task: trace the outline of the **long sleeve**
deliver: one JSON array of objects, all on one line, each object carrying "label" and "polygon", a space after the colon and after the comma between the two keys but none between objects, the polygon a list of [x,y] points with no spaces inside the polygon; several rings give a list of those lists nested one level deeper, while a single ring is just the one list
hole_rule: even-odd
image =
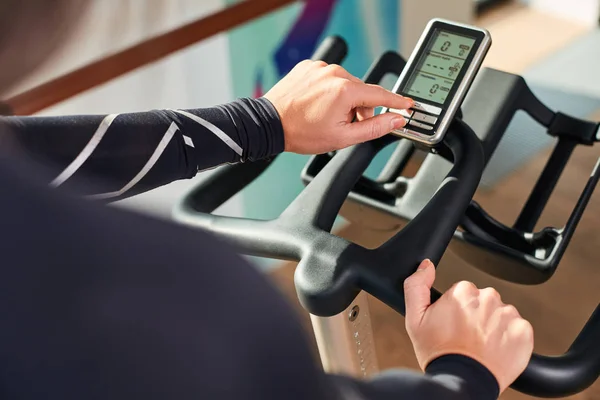
[{"label": "long sleeve", "polygon": [[181,110],[171,109],[126,114],[32,117],[6,117],[2,119],[21,151],[26,155],[50,168],[54,175],[49,183],[53,188],[66,188],[92,199],[116,200],[138,194],[178,180],[192,178],[197,172],[228,163],[235,163],[269,158],[284,151],[284,136],[281,122],[274,106],[265,98],[254,99],[242,98],[233,102],[210,108]]},{"label": "long sleeve", "polygon": [[431,399],[450,400],[496,400],[499,395],[499,386],[494,376],[484,366],[472,359],[461,355],[447,355],[434,360],[423,374],[408,370],[392,370],[383,372],[367,381],[358,381],[344,377],[335,377],[334,380],[340,389],[340,393],[345,393],[348,399],[396,400],[399,398],[413,400],[427,400]]}]

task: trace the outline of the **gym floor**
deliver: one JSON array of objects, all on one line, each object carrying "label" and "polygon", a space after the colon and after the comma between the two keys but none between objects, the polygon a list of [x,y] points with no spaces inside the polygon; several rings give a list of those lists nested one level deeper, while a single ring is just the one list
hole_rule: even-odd
[{"label": "gym floor", "polygon": [[[600,299],[598,288],[600,269],[597,264],[600,257],[600,190],[596,190],[567,252],[555,276],[544,285],[529,287],[512,284],[490,277],[458,260],[445,258],[438,269],[437,288],[443,291],[459,279],[471,280],[480,287],[493,286],[500,292],[505,302],[514,304],[525,318],[531,321],[536,333],[535,351],[544,354],[559,354],[565,351],[589,317]],[[600,62],[600,51],[585,52],[579,48],[589,42],[592,51],[596,42],[588,37],[595,35],[600,39],[597,31],[561,18],[531,10],[521,5],[510,3],[492,10],[481,16],[477,24],[490,30],[495,41],[486,62],[487,66],[525,75],[527,78],[543,80],[545,75],[555,76],[557,82],[543,82],[548,85],[576,91],[590,86],[580,81],[585,78],[576,73],[566,77],[560,66],[561,54],[570,51],[584,54],[586,63]],[[505,174],[491,186],[479,191],[475,197],[491,214],[503,222],[510,224],[514,220],[549,156],[550,150],[546,148],[534,153],[515,169]],[[370,298],[372,320],[380,369],[399,367],[417,368],[411,345],[405,332],[403,318],[375,299]],[[537,227],[563,225],[572,209],[600,153],[600,146],[576,149]],[[305,323],[307,332],[312,338],[312,330],[308,316],[298,304],[293,284],[294,263],[288,263],[269,272],[272,279],[297,308],[300,317]],[[384,241],[392,234],[373,231],[347,224],[337,234],[368,247],[375,246]],[[569,399],[587,400],[600,399],[600,382],[588,390]],[[508,390],[501,399],[525,399],[530,397]],[[586,117],[600,120],[600,107]],[[594,94],[600,99],[600,90]]]}]

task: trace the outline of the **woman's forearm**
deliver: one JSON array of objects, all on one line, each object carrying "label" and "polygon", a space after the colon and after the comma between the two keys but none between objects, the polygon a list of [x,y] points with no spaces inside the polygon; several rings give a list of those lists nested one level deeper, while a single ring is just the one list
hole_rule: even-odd
[{"label": "woman's forearm", "polygon": [[28,156],[50,167],[55,172],[55,176],[50,183],[52,187],[66,187],[94,199],[116,200],[150,190],[177,180],[194,177],[198,171],[209,169],[222,164],[242,162],[267,158],[282,152],[284,148],[284,138],[282,125],[276,110],[267,99],[253,99],[245,98],[211,108],[154,110],[145,112],[105,115],[57,116],[41,117],[7,117],[2,120],[7,124],[18,147]]}]

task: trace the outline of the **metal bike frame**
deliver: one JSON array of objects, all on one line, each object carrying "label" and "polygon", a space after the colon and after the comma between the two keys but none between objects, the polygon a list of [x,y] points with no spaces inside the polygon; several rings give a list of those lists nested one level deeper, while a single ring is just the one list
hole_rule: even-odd
[{"label": "metal bike frame", "polygon": [[374,340],[367,294],[362,291],[350,306],[343,312],[332,317],[319,317],[311,314],[311,320],[322,364],[325,371],[329,373],[347,375],[359,378],[365,378],[378,372],[379,368]]}]

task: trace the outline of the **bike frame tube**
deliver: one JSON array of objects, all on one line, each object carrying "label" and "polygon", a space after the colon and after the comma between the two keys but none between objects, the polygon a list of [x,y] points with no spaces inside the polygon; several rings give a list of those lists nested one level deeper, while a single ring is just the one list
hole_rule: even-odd
[{"label": "bike frame tube", "polygon": [[321,317],[310,314],[313,328],[322,364],[325,372],[333,374],[341,374],[359,378],[366,378],[379,372],[379,368],[372,328],[368,300],[368,296],[365,292],[361,292],[350,306],[343,312],[332,317]]},{"label": "bike frame tube", "polygon": [[[376,352],[367,293],[363,291],[359,293],[349,307],[343,312],[331,317],[322,317],[311,314],[311,321],[321,360],[325,372],[335,374],[343,374],[358,378],[366,378],[380,371]],[[390,52],[385,54],[376,62],[372,66],[365,76],[364,81],[368,83],[376,83],[381,82],[385,75],[391,71],[399,75],[404,67],[405,61],[395,53]]]}]

